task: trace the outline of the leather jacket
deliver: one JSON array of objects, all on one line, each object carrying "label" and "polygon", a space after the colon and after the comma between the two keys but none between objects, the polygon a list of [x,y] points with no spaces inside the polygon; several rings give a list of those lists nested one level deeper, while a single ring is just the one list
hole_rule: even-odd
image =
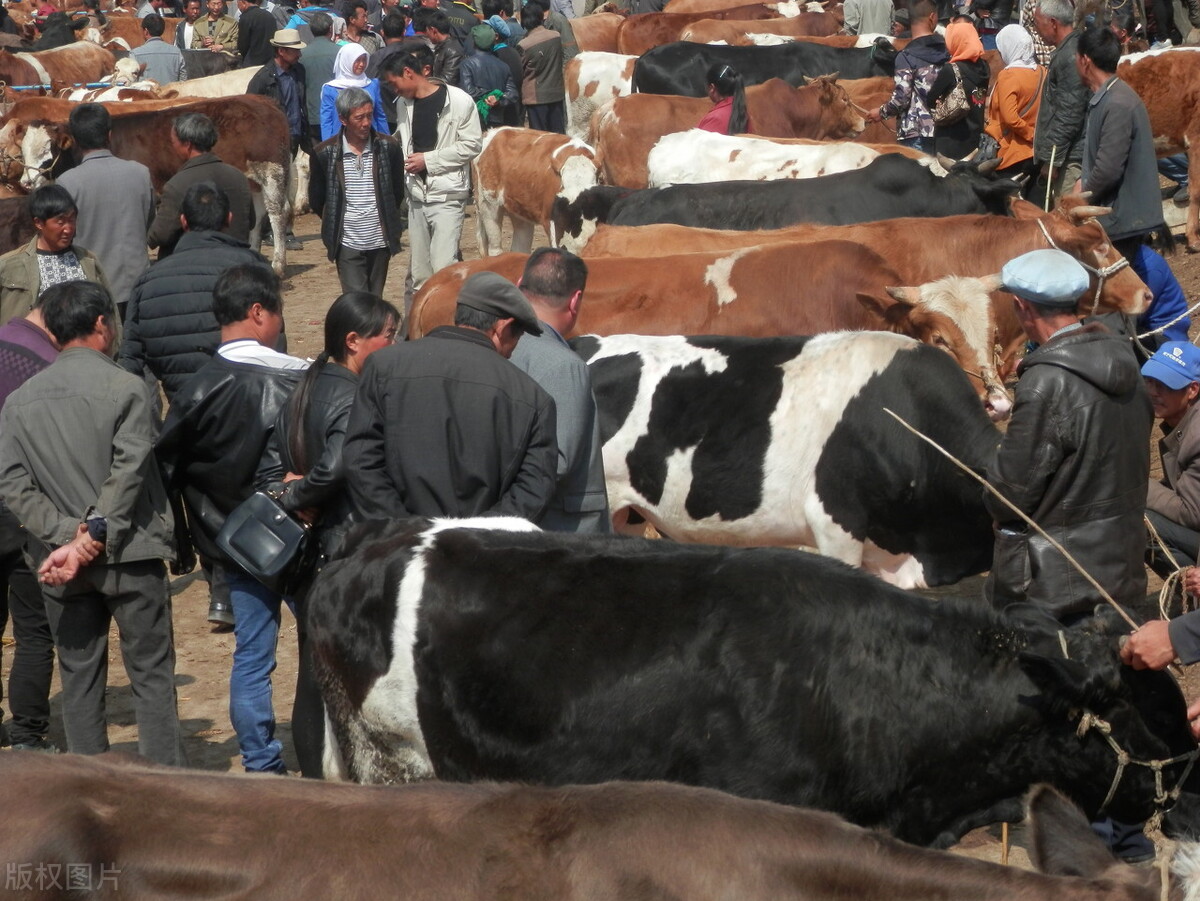
[{"label": "leather jacket", "polygon": [[[1092,324],[1052,338],[1023,359],[1012,419],[988,474],[988,482],[1056,539],[1120,603],[1144,599],[1146,584],[1143,556],[1145,537],[1142,521],[1149,475],[1149,436],[1154,417],[1129,340],[1115,336],[1100,324]],[[1103,599],[1069,562],[1041,536],[1031,530],[989,492],[984,500],[997,525],[995,557],[988,589],[998,608],[1028,600],[1060,619],[1090,612]]]},{"label": "leather jacket", "polygon": [[[348,368],[326,360],[311,386],[304,426],[306,469],[291,454],[291,441],[294,425],[290,404],[286,404],[280,414],[259,468],[256,480],[258,488],[281,493],[280,502],[289,512],[313,507],[320,511],[316,526],[322,534],[347,521],[352,509],[345,481],[343,445],[359,378]],[[287,472],[302,473],[303,478],[283,484],[283,477]]]},{"label": "leather jacket", "polygon": [[261,365],[229,361],[218,354],[185,383],[175,396],[155,448],[169,492],[182,491],[193,541],[200,554],[225,563],[229,559],[216,547],[215,538],[227,516],[254,491],[255,476],[280,412],[303,373]]},{"label": "leather jacket", "polygon": [[[310,172],[309,193],[310,209],[321,218],[321,236],[331,262],[336,258],[342,239],[345,202],[345,179],[343,165],[343,136],[341,131],[315,148]],[[397,140],[372,130],[370,140],[374,169],[377,206],[384,235],[390,254],[398,254],[405,219],[401,214],[405,196],[404,153]]]}]

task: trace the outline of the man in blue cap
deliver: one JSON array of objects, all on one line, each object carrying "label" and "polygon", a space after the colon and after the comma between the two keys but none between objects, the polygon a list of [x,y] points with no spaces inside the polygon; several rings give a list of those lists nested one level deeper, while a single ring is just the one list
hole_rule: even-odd
[{"label": "man in blue cap", "polygon": [[[1038,346],[1022,360],[1011,421],[987,477],[992,486],[1058,541],[1117,600],[1125,604],[1145,598],[1143,513],[1149,474],[1149,437],[1153,414],[1129,339],[1115,336],[1099,323],[1081,324],[1076,311],[1077,299],[1089,289],[1089,276],[1082,266],[1066,253],[1049,249],[1030,252],[1010,261],[1001,271],[1002,287],[1013,293],[1016,315],[1028,337]],[[994,560],[987,595],[997,608],[1027,603],[1066,623],[1087,615],[1102,598],[1063,555],[989,492],[984,502],[996,521]]]}]

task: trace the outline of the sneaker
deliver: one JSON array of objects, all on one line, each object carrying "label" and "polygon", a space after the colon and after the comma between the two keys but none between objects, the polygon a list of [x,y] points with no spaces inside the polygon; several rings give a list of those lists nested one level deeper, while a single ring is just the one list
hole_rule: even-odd
[{"label": "sneaker", "polygon": [[52,754],[59,754],[63,752],[56,745],[44,738],[40,738],[32,742],[17,743],[12,745],[13,751],[28,751]]},{"label": "sneaker", "polygon": [[234,612],[229,604],[215,600],[210,600],[209,608],[207,618],[208,622],[221,626],[233,627],[235,622]]},{"label": "sneaker", "polygon": [[1173,204],[1177,207],[1187,207],[1190,201],[1189,192],[1189,187],[1183,184],[1174,194],[1172,198]]}]

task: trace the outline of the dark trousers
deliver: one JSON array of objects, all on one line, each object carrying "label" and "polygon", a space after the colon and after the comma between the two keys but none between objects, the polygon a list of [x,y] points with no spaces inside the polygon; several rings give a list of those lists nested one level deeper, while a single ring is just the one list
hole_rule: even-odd
[{"label": "dark trousers", "polygon": [[339,248],[336,260],[336,266],[343,293],[354,291],[364,291],[382,297],[391,255],[387,247],[364,251],[351,249],[343,246]]},{"label": "dark trousers", "polygon": [[39,584],[27,564],[23,552],[27,535],[7,506],[0,502],[0,634],[5,620],[11,615],[15,647],[9,678],[9,701],[13,719],[9,735],[14,744],[33,743],[45,737],[49,727],[50,708],[49,699],[54,658],[53,641]]},{"label": "dark trousers", "polygon": [[528,123],[530,128],[554,133],[565,134],[565,109],[562,101],[557,103],[531,104],[525,107],[528,114]]},{"label": "dark trousers", "polygon": [[[1162,542],[1168,549],[1179,567],[1195,566],[1200,548],[1200,533],[1168,519],[1155,511],[1146,510],[1146,517],[1157,532]],[[1146,564],[1163,579],[1175,572],[1175,566],[1170,562],[1160,546],[1148,537]]]}]

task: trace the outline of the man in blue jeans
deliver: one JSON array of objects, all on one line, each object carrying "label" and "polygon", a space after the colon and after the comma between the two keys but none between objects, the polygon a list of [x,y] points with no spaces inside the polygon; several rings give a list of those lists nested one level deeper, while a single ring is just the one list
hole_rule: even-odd
[{"label": "man in blue jeans", "polygon": [[264,263],[233,266],[220,277],[213,291],[213,312],[221,329],[220,343],[212,360],[197,372],[177,391],[156,449],[171,489],[182,493],[196,550],[219,566],[228,583],[235,620],[235,648],[230,680],[230,715],[247,771],[286,774],[275,730],[271,683],[283,599],[240,569],[222,553],[214,540],[227,516],[252,493],[254,476],[278,416],[308,362],[273,350],[283,324],[279,279]]}]

